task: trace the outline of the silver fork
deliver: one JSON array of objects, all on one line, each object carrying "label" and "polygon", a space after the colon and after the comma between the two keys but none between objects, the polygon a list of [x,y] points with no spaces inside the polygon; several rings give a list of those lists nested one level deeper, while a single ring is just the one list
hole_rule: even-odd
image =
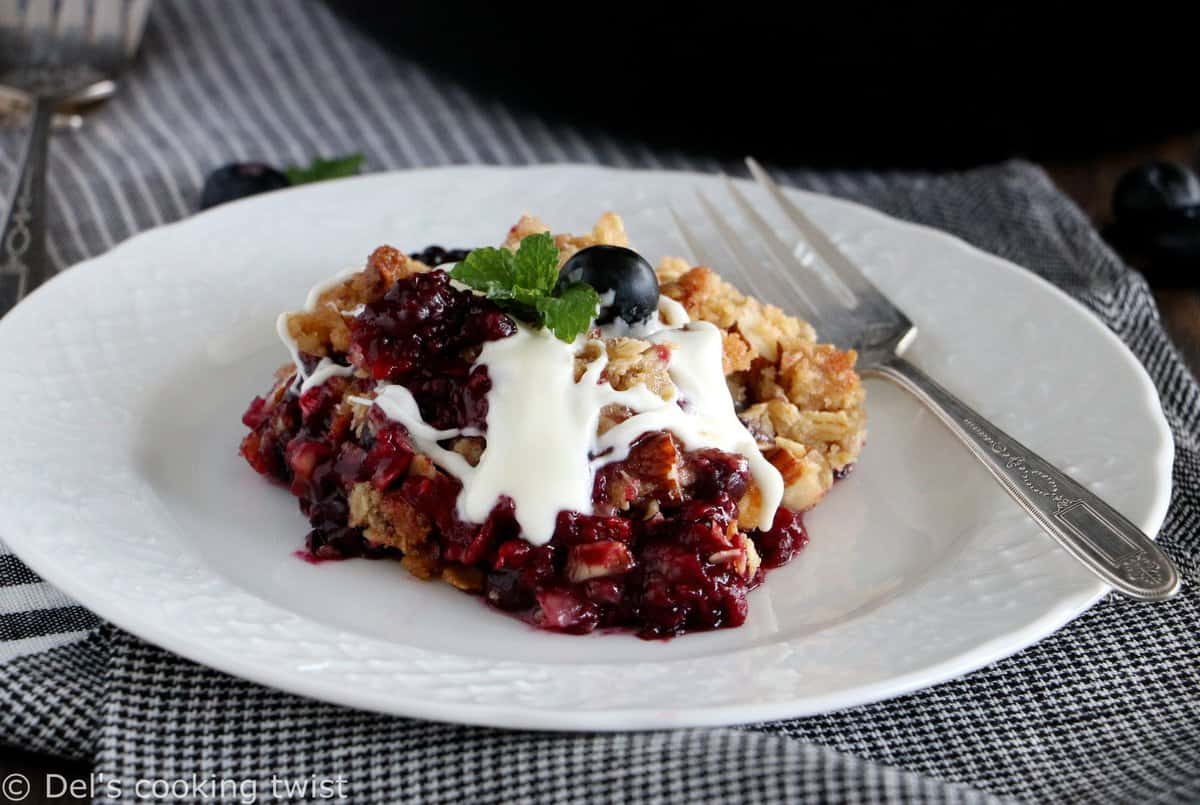
[{"label": "silver fork", "polygon": [[[745,160],[756,181],[770,194],[802,238],[846,288],[840,294],[818,276],[802,285],[796,272],[812,272],[727,176],[725,181],[733,202],[771,256],[772,271],[751,272],[758,259],[703,193],[697,193],[704,212],[743,275],[763,287],[749,289],[771,302],[795,302],[826,341],[858,350],[860,373],[888,378],[913,394],[946,424],[1044,531],[1103,580],[1125,595],[1142,600],[1163,600],[1178,593],[1181,579],[1172,562],[1140,529],[1088,490],[981,416],[901,355],[917,333],[914,325],[783,191],[754,159]],[[672,210],[679,231],[698,262],[713,264],[696,233]]]},{"label": "silver fork", "polygon": [[29,132],[0,236],[0,317],[52,274],[45,248],[45,179],[50,131],[55,112],[65,101],[96,96],[100,87],[111,93],[111,78],[125,66],[136,49],[148,8],[148,0],[0,0],[0,84],[25,93],[30,99]]}]

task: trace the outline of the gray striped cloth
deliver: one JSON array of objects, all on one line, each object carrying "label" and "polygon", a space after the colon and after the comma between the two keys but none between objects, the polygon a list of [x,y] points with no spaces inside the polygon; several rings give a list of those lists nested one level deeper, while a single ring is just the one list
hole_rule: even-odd
[{"label": "gray striped cloth", "polygon": [[[1161,540],[1185,575],[1185,594],[1167,604],[1139,606],[1111,597],[1050,638],[1003,662],[928,691],[832,715],[739,728],[614,735],[522,733],[434,724],[347,710],[266,689],[180,659],[105,624],[40,580],[0,546],[0,738],[22,748],[85,758],[132,797],[136,780],[197,778],[189,799],[239,799],[233,790],[205,788],[205,781],[246,780],[295,779],[342,776],[352,801],[776,801],[979,800],[1200,802],[1200,392],[1163,333],[1147,286],[1105,247],[1080,213],[1030,164],[1012,163],[953,175],[790,173],[790,181],[943,229],[1044,275],[1087,305],[1133,349],[1155,380],[1177,442],[1174,497]],[[224,162],[251,159],[300,164],[315,156],[362,151],[371,170],[451,163],[597,162],[619,166],[714,169],[714,159],[627,142],[511,109],[390,54],[314,2],[160,1],[153,13],[139,64],[117,98],[89,117],[86,128],[53,143],[49,184],[52,258],[59,268],[104,251],[139,231],[191,214],[207,171]],[[0,131],[0,189],[11,188],[20,134]]]}]

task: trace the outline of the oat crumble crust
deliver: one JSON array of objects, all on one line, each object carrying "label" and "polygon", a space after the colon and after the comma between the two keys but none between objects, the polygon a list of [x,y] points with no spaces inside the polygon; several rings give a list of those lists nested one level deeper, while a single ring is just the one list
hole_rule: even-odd
[{"label": "oat crumble crust", "polygon": [[[858,457],[866,436],[865,393],[855,369],[856,353],[820,343],[810,324],[743,294],[708,267],[693,266],[680,257],[666,257],[657,267],[661,293],[681,303],[691,318],[711,322],[723,330],[723,366],[739,415],[785,482],[784,506],[799,513],[815,506],[833,485],[835,473],[847,469]],[[378,301],[395,281],[432,269],[393,247],[381,246],[371,254],[364,269],[321,294],[314,310],[289,314],[285,325],[301,351],[316,356],[344,356],[350,345],[349,321],[360,305]],[[430,538],[432,524],[409,504],[361,482],[349,493],[350,526],[361,527],[368,542],[401,550],[403,566],[420,579],[442,578],[462,590],[481,591],[483,578],[478,568],[440,562]],[[577,379],[602,348],[608,354],[605,378],[620,391],[642,383],[666,399],[673,389],[668,372],[669,348],[633,338],[619,337],[587,342],[575,360]],[[589,234],[555,236],[560,265],[579,249],[598,244],[629,246],[621,217],[605,212]],[[651,440],[638,451],[637,460],[652,465],[662,484],[678,486],[678,442],[666,435]],[[752,540],[735,531],[729,549],[709,557],[710,562],[728,561],[749,579],[760,564]],[[526,214],[509,230],[503,246],[514,250],[527,235],[551,231],[540,219]],[[367,426],[367,406],[341,400],[334,418],[361,433]],[[450,445],[474,466],[486,444],[481,437],[462,437]],[[758,520],[758,493],[752,483],[739,505],[739,521],[750,524]],[[268,407],[281,399],[291,384],[295,369],[289,364],[276,373],[278,382],[267,399]],[[630,508],[620,477],[610,480],[611,514]],[[617,405],[602,410],[599,431],[603,432],[633,414]],[[440,472],[428,457],[419,454],[408,473],[429,474]]]}]

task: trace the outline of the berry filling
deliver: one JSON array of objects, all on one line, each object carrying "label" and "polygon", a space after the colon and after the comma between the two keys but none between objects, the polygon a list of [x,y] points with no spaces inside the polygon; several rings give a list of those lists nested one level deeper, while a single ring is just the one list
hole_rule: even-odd
[{"label": "berry filling", "polygon": [[[367,413],[349,398],[372,397],[377,381],[399,384],[410,390],[424,420],[434,428],[485,433],[490,381],[485,367],[472,367],[484,343],[513,336],[516,323],[491,301],[453,287],[444,271],[433,271],[400,278],[381,297],[365,304],[350,322],[347,352],[325,356],[358,369],[354,377],[335,376],[301,394],[294,374],[281,379],[269,395],[252,400],[242,419],[251,432],[242,440],[241,454],[257,472],[281,482],[295,495],[312,528],[305,540],[309,557],[318,560],[358,557],[398,559],[421,578],[441,577],[540,628],[576,634],[612,627],[627,628],[648,639],[740,625],[747,615],[747,592],[763,580],[765,570],[788,563],[808,542],[800,514],[780,508],[769,531],[739,531],[737,509],[751,482],[745,457],[715,449],[687,450],[668,432],[651,432],[638,437],[625,460],[605,465],[595,476],[592,514],[562,510],[549,544],[537,546],[522,539],[511,501],[502,497],[482,524],[462,521],[455,505],[462,485],[414,448],[407,430],[373,406]],[[477,460],[485,435],[447,439],[445,447]],[[454,257],[426,250],[422,257],[432,264]],[[309,372],[319,357],[301,354]],[[536,460],[537,445],[530,445],[530,460]]]}]

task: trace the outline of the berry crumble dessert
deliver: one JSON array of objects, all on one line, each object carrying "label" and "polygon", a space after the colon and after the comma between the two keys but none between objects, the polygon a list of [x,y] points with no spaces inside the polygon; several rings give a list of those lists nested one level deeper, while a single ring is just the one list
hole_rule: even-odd
[{"label": "berry crumble dessert", "polygon": [[410,255],[386,245],[375,250],[362,270],[345,273],[312,289],[303,310],[279,316],[278,331],[293,360],[277,371],[270,392],[251,401],[240,453],[255,470],[287,486],[312,525],[305,545],[310,559],[393,558],[420,579],[441,579],[541,628],[575,634],[619,626],[649,638],[741,625],[747,614],[747,593],[809,541],[801,518],[855,462],[865,438],[864,390],[854,369],[856,354],[819,342],[809,324],[739,292],[709,268],[666,257],[655,270],[629,246],[621,218],[609,212],[585,236],[553,235],[536,217],[524,216],[499,248],[451,251],[435,247]]}]

